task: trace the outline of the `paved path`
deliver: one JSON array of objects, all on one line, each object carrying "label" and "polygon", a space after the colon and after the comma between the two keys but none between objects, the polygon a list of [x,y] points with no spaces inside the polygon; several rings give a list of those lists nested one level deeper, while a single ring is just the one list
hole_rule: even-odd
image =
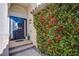
[{"label": "paved path", "polygon": [[[10,56],[41,56],[40,52],[39,54],[37,47],[36,49],[35,47],[32,42],[33,41],[27,40],[20,41],[18,40],[12,40],[14,41],[10,41],[10,49],[11,47],[10,52]],[[17,41],[19,42],[16,42]],[[18,48],[18,46],[19,46],[19,47]]]},{"label": "paved path", "polygon": [[15,54],[11,56],[41,56],[41,54],[37,51],[35,47],[33,47],[29,49]]}]

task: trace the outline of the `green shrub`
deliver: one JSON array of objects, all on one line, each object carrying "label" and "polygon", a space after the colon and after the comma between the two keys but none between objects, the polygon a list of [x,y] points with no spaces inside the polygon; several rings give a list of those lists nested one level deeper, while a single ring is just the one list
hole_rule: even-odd
[{"label": "green shrub", "polygon": [[34,25],[37,31],[37,41],[39,50],[43,53],[48,55],[52,55],[57,56],[58,54],[58,56],[62,55],[65,56],[69,55],[67,56],[75,55],[79,55],[79,47],[78,49],[79,45],[79,4],[50,4],[48,5],[42,10],[36,14],[34,16]]}]

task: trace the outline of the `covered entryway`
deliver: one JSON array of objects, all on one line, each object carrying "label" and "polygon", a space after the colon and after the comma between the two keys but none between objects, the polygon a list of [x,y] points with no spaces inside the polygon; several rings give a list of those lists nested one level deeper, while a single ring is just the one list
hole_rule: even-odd
[{"label": "covered entryway", "polygon": [[[25,4],[20,3],[22,4],[18,3],[12,3],[10,4],[9,13],[9,21],[10,29],[9,27],[10,32],[9,30],[10,35],[9,50],[9,55],[41,55],[36,51],[35,42],[35,37],[33,36],[36,36],[34,31],[33,24],[33,17],[31,13],[32,9],[33,9],[37,6],[34,4],[27,3]],[[28,52],[30,53],[27,53]],[[34,53],[36,54],[33,54]]]},{"label": "covered entryway", "polygon": [[[8,55],[12,55],[20,52],[21,51],[25,50],[26,48],[30,48],[34,46],[32,41],[30,40],[28,40],[27,29],[27,25],[28,21],[27,23],[28,17],[28,11],[27,7],[28,3],[26,6],[23,6],[23,5],[16,3],[17,4],[13,3],[11,5],[10,3],[9,14],[9,23],[10,27],[9,25],[10,29],[9,27],[10,32],[9,30],[10,36],[10,40],[9,45],[10,43],[9,48],[9,52],[10,54]],[[29,45],[29,46],[28,47],[28,45]]]},{"label": "covered entryway", "polygon": [[9,25],[10,29],[9,27],[10,32],[9,30],[10,36],[10,40],[16,40],[23,39],[27,39],[27,20],[28,16],[27,13],[28,13],[26,8],[23,8],[25,7],[18,5],[20,4],[10,4],[9,13],[9,23],[10,27]]}]

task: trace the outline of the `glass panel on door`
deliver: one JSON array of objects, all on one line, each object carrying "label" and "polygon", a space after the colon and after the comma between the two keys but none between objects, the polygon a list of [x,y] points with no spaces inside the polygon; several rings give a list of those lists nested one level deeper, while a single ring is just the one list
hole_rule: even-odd
[{"label": "glass panel on door", "polygon": [[12,16],[10,16],[10,38],[14,40],[19,39],[25,39],[25,35],[24,33],[25,29],[24,31],[25,26],[24,28],[25,19],[20,17]]}]

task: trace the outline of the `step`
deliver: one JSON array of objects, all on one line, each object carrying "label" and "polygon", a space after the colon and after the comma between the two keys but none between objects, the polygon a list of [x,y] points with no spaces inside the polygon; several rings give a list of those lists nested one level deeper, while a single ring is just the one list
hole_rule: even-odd
[{"label": "step", "polygon": [[28,44],[30,45],[26,45],[13,48],[9,50],[9,52],[11,55],[17,53],[22,52],[20,51],[24,51],[30,48],[34,47],[34,45],[32,44]]},{"label": "step", "polygon": [[30,40],[23,39],[19,40],[14,40],[10,41],[9,46],[9,48],[13,48],[24,45],[32,44],[32,41]]},{"label": "step", "polygon": [[11,55],[13,56],[41,56],[41,55],[36,49],[36,47],[31,47],[33,48],[30,48],[21,52]]}]

